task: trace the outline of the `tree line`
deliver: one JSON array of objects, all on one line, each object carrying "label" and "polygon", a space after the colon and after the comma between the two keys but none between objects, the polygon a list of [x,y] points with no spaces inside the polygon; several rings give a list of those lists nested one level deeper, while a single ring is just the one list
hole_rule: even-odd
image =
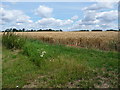
[{"label": "tree line", "polygon": [[33,29],[29,30],[25,30],[25,28],[21,29],[12,28],[8,29],[7,29],[1,32],[36,32],[49,31],[62,32],[61,28],[60,30],[47,29],[43,29],[35,30]]},{"label": "tree line", "polygon": [[[7,29],[1,32],[37,32],[48,31],[46,32],[51,31],[58,32],[62,32],[61,28],[60,30],[47,29],[42,29],[36,30],[32,29],[30,30],[25,30],[25,28],[21,29],[12,28],[8,29]],[[106,31],[120,31],[120,28],[119,30],[111,29],[107,29],[109,30],[104,30]],[[103,31],[103,30],[97,29],[93,29],[95,30],[91,30],[91,31]],[[77,30],[78,31],[90,31],[90,30]]]},{"label": "tree line", "polygon": [[[94,31],[120,31],[120,28],[119,30],[111,29],[106,30],[95,29],[93,30],[90,31]],[[78,30],[81,31],[89,31],[91,30]]]}]

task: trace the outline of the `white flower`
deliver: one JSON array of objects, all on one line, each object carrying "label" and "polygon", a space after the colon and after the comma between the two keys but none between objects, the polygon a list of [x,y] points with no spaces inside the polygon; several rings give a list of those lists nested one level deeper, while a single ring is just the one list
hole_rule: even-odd
[{"label": "white flower", "polygon": [[43,57],[45,55],[46,51],[42,51],[42,54],[41,52],[40,57]]},{"label": "white flower", "polygon": [[39,56],[41,57],[45,56],[43,55],[43,54]]},{"label": "white flower", "polygon": [[45,54],[46,52],[47,51],[42,51],[42,54]]},{"label": "white flower", "polygon": [[19,86],[16,86],[17,89]]}]

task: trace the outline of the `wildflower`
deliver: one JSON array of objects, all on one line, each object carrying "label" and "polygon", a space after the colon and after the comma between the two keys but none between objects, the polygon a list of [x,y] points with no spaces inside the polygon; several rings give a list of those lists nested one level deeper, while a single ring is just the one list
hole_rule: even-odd
[{"label": "wildflower", "polygon": [[42,51],[42,54],[41,52],[40,57],[43,57],[45,55],[46,51]]},{"label": "wildflower", "polygon": [[45,56],[43,55],[43,54],[39,56],[41,57]]},{"label": "wildflower", "polygon": [[47,51],[42,51],[42,54],[45,54],[46,52]]}]

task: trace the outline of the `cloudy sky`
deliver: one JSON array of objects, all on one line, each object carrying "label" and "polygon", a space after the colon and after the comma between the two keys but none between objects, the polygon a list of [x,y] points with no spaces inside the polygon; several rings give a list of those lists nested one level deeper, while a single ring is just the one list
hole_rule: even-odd
[{"label": "cloudy sky", "polygon": [[0,26],[3,30],[8,28],[12,28],[23,29],[21,28],[30,29],[50,29],[48,28],[55,29],[61,29],[65,31],[79,30],[84,29],[90,29],[88,30],[97,29],[104,29],[102,30],[109,29],[118,29],[118,3],[116,2],[2,2],[0,5],[0,15],[1,17],[0,22]]}]

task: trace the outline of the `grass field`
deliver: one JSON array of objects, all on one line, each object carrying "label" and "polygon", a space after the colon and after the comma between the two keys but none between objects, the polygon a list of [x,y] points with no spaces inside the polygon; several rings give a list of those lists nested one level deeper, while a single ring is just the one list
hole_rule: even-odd
[{"label": "grass field", "polygon": [[[117,88],[119,83],[118,82],[118,54],[120,54],[116,51],[117,52],[110,51],[106,51],[95,49],[77,48],[66,46],[66,44],[61,45],[57,44],[52,44],[40,41],[43,34],[44,38],[45,38],[49,36],[49,35],[56,40],[58,40],[58,35],[60,39],[60,35],[62,39],[63,37],[62,31],[61,33],[60,31],[59,36],[58,33],[51,33],[53,34],[47,33],[24,33],[28,38],[26,39],[16,35],[10,34],[3,35],[3,46],[2,50],[3,52],[2,56],[3,68],[2,78],[3,82],[2,87],[5,88],[17,88],[15,87],[24,88]],[[109,35],[113,36],[111,37],[109,36],[105,39],[113,39],[115,40],[117,33],[112,32],[114,33]],[[96,35],[96,32],[92,32],[92,33],[91,37],[95,35],[97,37],[101,35]],[[64,35],[69,37],[71,35],[66,32],[65,31]],[[84,33],[82,37],[87,37],[88,33]],[[73,31],[73,37],[75,37],[74,33]],[[22,34],[23,36],[23,33],[19,33],[19,35]],[[104,38],[108,35],[102,35],[105,36]],[[67,39],[63,39],[61,40],[65,40]],[[80,36],[80,32],[79,35],[77,36]]]}]

